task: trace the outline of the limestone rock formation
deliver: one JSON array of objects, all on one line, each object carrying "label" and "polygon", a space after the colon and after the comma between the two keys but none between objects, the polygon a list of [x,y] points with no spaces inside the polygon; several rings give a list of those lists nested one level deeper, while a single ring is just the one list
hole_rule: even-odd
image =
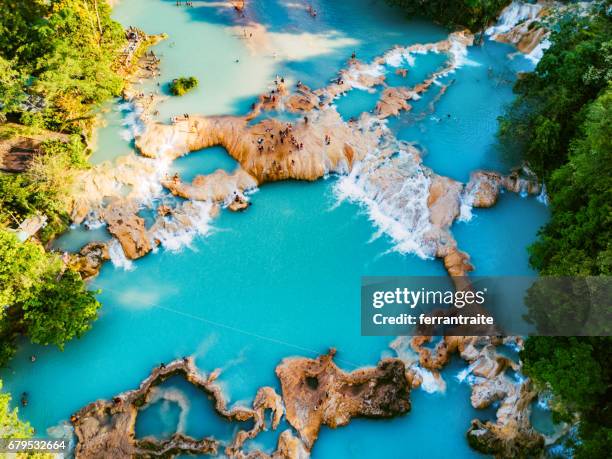
[{"label": "limestone rock formation", "polygon": [[518,386],[510,382],[501,382],[493,379],[496,389],[489,393],[488,401],[502,400],[500,407],[497,411],[497,422],[473,420],[470,428],[467,433],[468,441],[473,448],[486,454],[491,454],[498,458],[536,457],[542,452],[545,442],[544,437],[532,428],[530,422],[530,405],[537,394],[532,388],[529,381],[523,383]]},{"label": "limestone rock formation", "polygon": [[113,205],[111,204],[104,209],[103,216],[107,223],[109,232],[118,239],[127,258],[134,259],[141,257],[152,249],[146,230],[144,219],[137,215],[137,209],[124,206],[125,205]]},{"label": "limestone rock formation", "polygon": [[[501,403],[496,413],[496,420],[484,422],[474,419],[467,434],[470,445],[481,452],[503,458],[537,456],[544,446],[544,437],[533,429],[530,423],[531,403],[537,394],[531,387],[531,382],[527,379],[519,381],[514,380],[506,373],[510,370],[516,372],[520,372],[520,365],[497,353],[495,346],[503,343],[500,338],[489,336],[446,336],[432,349],[425,346],[433,338],[424,336],[412,337],[411,346],[419,356],[419,365],[431,370],[439,370],[450,360],[452,353],[457,352],[469,363],[468,371],[476,378],[472,386],[471,403],[474,408],[480,409],[488,407],[495,402]],[[510,336],[502,341],[520,344],[520,337],[513,340]]]},{"label": "limestone rock formation", "polygon": [[475,171],[470,175],[470,179],[465,188],[465,194],[468,198],[468,201],[475,207],[488,208],[496,204],[501,189],[511,192],[516,193],[537,194],[541,192],[541,187],[535,175],[528,168],[522,168],[513,171],[510,175],[504,176],[496,172],[488,171]]},{"label": "limestone rock formation", "polygon": [[237,194],[236,194],[234,198],[227,207],[232,211],[237,212],[239,212],[247,209],[249,205],[249,201]]},{"label": "limestone rock formation", "polygon": [[245,191],[256,188],[257,183],[253,177],[241,168],[239,168],[234,172],[229,174],[225,171],[220,169],[208,175],[199,175],[195,177],[191,184],[184,183],[177,177],[170,178],[162,180],[161,184],[173,194],[184,198],[202,201],[212,201],[220,203],[235,201],[237,195],[241,201],[244,200],[241,195]]},{"label": "limestone rock formation", "polygon": [[466,187],[466,194],[472,197],[472,206],[479,208],[486,208],[491,207],[496,204],[499,195],[499,191],[501,183],[501,177],[499,174],[485,171],[477,171],[470,174],[470,179]]},{"label": "limestone rock formation", "polygon": [[[183,358],[158,367],[141,383],[138,389],[125,392],[116,396],[111,400],[99,400],[86,406],[73,415],[71,419],[78,441],[75,453],[75,458],[140,457],[169,457],[179,454],[217,454],[221,442],[211,438],[198,440],[177,432],[168,439],[160,440],[150,437],[139,439],[135,438],[135,426],[138,410],[147,403],[155,387],[172,376],[181,375],[189,382],[204,392],[214,400],[215,412],[226,420],[240,423],[252,419],[255,425],[249,430],[238,430],[233,441],[226,447],[226,454],[232,456],[239,455],[245,441],[258,435],[265,427],[266,409],[272,412],[272,428],[276,429],[283,413],[281,397],[270,387],[262,387],[257,394],[252,408],[240,407],[227,408],[227,403],[220,388],[215,382],[220,372],[216,371],[205,377],[196,368],[191,358]],[[289,446],[291,439],[286,439]]]},{"label": "limestone rock formation", "polygon": [[[311,113],[302,121],[295,123],[286,123],[273,119],[267,119],[254,125],[249,125],[244,117],[234,117],[230,116],[212,117],[191,116],[187,118],[180,118],[172,125],[150,124],[145,133],[136,140],[136,145],[144,156],[174,159],[188,152],[218,145],[223,146],[233,158],[239,162],[245,172],[251,175],[257,184],[273,181],[292,179],[305,180],[315,180],[331,172],[347,172],[354,161],[362,158],[369,147],[373,148],[378,141],[374,135],[351,128],[343,121],[334,109]],[[350,158],[349,151],[355,156]]]},{"label": "limestone rock formation", "polygon": [[389,87],[384,90],[376,106],[376,113],[382,118],[386,118],[392,116],[397,116],[402,111],[409,111],[412,107],[407,101],[416,97],[416,93],[408,88],[400,87]]},{"label": "limestone rock formation", "polygon": [[301,440],[292,434],[291,430],[288,429],[283,431],[279,438],[278,442],[277,451],[272,456],[273,459],[307,459],[310,457],[310,453],[306,448]]},{"label": "limestone rock formation", "polygon": [[[214,438],[196,439],[177,432],[169,438],[162,440],[151,437],[135,438],[135,425],[138,411],[151,400],[156,387],[169,378],[180,375],[214,400],[214,408],[217,414],[231,422],[254,421],[250,429],[239,429],[224,451],[229,458],[288,459],[307,459],[322,424],[334,427],[344,425],[357,416],[377,418],[387,418],[407,413],[410,409],[409,393],[410,389],[403,363],[397,359],[380,360],[376,368],[367,368],[345,373],[333,363],[334,349],[316,359],[296,358],[286,359],[278,365],[276,372],[281,382],[283,398],[270,387],[263,387],[258,390],[251,408],[235,406],[230,410],[216,381],[219,375],[218,369],[206,376],[198,371],[191,358],[184,358],[156,367],[137,389],[119,394],[111,400],[99,400],[84,407],[71,417],[78,443],[75,452],[76,458],[134,457],[170,457],[180,454],[217,454],[222,444]],[[296,438],[289,429],[279,436],[277,450],[271,455],[258,451],[245,452],[243,448],[245,441],[255,438],[265,428],[277,429],[285,410],[288,422],[298,430],[300,438]]]},{"label": "limestone rock formation", "polygon": [[332,362],[336,351],[332,349],[329,353],[316,359],[298,358],[285,359],[275,370],[281,382],[283,398],[285,403],[287,420],[298,432],[307,449],[311,449],[323,424],[333,428],[347,424],[354,417],[388,418],[407,413],[410,409],[410,387],[406,377],[404,364],[399,359],[385,359],[379,362],[376,368],[359,369],[351,373],[345,373]]},{"label": "limestone rock formation", "polygon": [[95,277],[98,273],[103,263],[111,258],[110,257],[108,247],[106,243],[102,242],[90,242],[83,247],[78,253],[71,256],[69,263],[70,267],[78,271],[85,280]]}]

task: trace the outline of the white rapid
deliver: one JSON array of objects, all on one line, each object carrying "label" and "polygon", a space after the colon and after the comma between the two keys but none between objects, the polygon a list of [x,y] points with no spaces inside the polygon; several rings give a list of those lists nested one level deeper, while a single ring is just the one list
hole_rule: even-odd
[{"label": "white rapid", "polygon": [[522,22],[535,20],[541,12],[543,5],[541,2],[535,3],[529,3],[518,0],[513,0],[507,7],[503,9],[496,24],[486,29],[485,34],[492,37],[494,39],[498,34],[507,33],[513,29]]},{"label": "white rapid", "polygon": [[431,228],[427,203],[430,182],[429,171],[421,166],[419,157],[414,149],[405,149],[391,157],[381,158],[376,152],[369,155],[359,164],[355,166],[349,175],[341,177],[336,184],[335,189],[338,199],[359,203],[365,208],[370,219],[381,233],[385,233],[394,241],[394,250],[403,253],[411,253],[423,258],[433,257],[433,247],[425,241],[425,236]]}]

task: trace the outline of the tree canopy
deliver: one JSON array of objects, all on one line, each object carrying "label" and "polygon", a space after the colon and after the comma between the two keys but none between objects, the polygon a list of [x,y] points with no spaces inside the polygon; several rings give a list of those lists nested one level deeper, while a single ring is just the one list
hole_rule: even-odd
[{"label": "tree canopy", "polygon": [[110,8],[105,1],[89,0],[34,0],[26,2],[10,0],[0,0],[0,8],[3,13],[0,17],[0,86],[3,94],[0,98],[0,112],[10,115],[18,116],[23,123],[68,132],[78,132],[80,128],[91,123],[91,110],[112,96],[119,95],[124,81],[114,70],[114,65],[126,39],[121,26],[110,18]]},{"label": "tree canopy", "polygon": [[503,8],[509,4],[511,0],[456,0],[452,1],[438,0],[387,0],[388,3],[400,7],[410,15],[429,18],[446,26],[451,27],[466,27],[474,32],[479,31],[486,27],[491,21],[494,21]]},{"label": "tree canopy", "polygon": [[[565,305],[559,298],[541,301],[546,294],[546,281],[534,283],[527,297],[528,317],[541,332],[562,331],[568,320],[576,321],[572,327],[586,326],[594,320],[605,321],[609,314],[609,296],[593,293],[589,276],[609,276],[612,271],[612,144],[612,49],[610,16],[603,10],[594,17],[567,18],[551,36],[552,44],[533,72],[522,75],[515,85],[516,99],[500,121],[499,137],[502,147],[528,163],[546,184],[550,198],[551,220],[541,229],[537,241],[529,248],[531,265],[544,275],[577,276],[564,283],[571,301]],[[569,421],[579,419],[579,442],[567,437],[566,442],[576,458],[607,458],[612,447],[612,384],[611,359],[612,339],[608,337],[570,337],[534,336],[528,338],[521,354],[525,372],[541,387],[550,389],[554,396],[553,410],[557,418]]]},{"label": "tree canopy", "polygon": [[500,118],[500,140],[508,155],[524,159],[541,178],[548,180],[552,172],[566,163],[572,141],[578,136],[591,102],[607,89],[612,76],[612,28],[610,18],[603,13],[593,17],[580,18],[570,17],[561,22],[558,30],[551,35],[552,46],[544,53],[534,72],[522,74],[513,88],[517,97],[505,115]]},{"label": "tree canopy", "polygon": [[5,364],[15,351],[15,341],[18,336],[25,335],[34,343],[56,345],[61,348],[72,338],[79,337],[90,328],[91,322],[97,318],[97,311],[100,306],[94,295],[95,292],[88,291],[79,274],[66,267],[58,255],[53,253],[46,253],[41,246],[33,242],[20,242],[12,232],[0,228],[0,365]]},{"label": "tree canopy", "polygon": [[33,430],[29,424],[20,420],[18,414],[18,410],[10,407],[11,398],[10,394],[1,391],[2,387],[2,381],[0,381],[0,437],[4,439],[22,439],[31,437],[33,434]]}]

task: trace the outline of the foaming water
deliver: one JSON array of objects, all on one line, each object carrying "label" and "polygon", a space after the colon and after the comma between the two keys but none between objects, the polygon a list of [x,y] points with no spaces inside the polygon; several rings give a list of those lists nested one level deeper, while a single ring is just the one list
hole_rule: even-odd
[{"label": "foaming water", "polygon": [[129,271],[134,269],[134,263],[126,257],[122,248],[119,242],[115,239],[111,239],[108,244],[108,249],[111,262],[114,267]]},{"label": "foaming water", "polygon": [[411,253],[424,258],[432,257],[433,248],[424,243],[424,236],[431,228],[427,203],[430,179],[411,153],[400,151],[396,156],[381,161],[374,153],[364,159],[362,163],[355,166],[349,175],[343,176],[339,179],[335,188],[338,199],[357,202],[364,206],[370,219],[380,231],[390,236],[394,243],[394,250],[404,254]]},{"label": "foaming water", "polygon": [[508,32],[520,23],[528,20],[535,19],[543,8],[543,5],[539,3],[529,3],[518,0],[513,0],[501,13],[496,24],[486,29],[485,33],[490,36],[494,36],[498,34]]},{"label": "foaming water", "polygon": [[[20,411],[41,434],[89,402],[134,388],[160,362],[192,354],[202,371],[223,368],[220,379],[232,403],[247,403],[264,384],[280,389],[273,370],[282,358],[293,355],[312,357],[336,346],[338,364],[346,370],[376,364],[392,337],[361,337],[359,311],[361,275],[446,275],[441,263],[431,259],[421,237],[428,224],[426,167],[418,166],[406,149],[385,161],[373,154],[350,174],[312,183],[292,182],[268,184],[250,198],[253,205],[244,213],[223,212],[211,221],[212,204],[183,202],[179,213],[154,230],[162,249],[134,262],[126,259],[117,241],[110,242],[112,263],[106,264],[90,287],[102,289],[100,318],[83,338],[70,342],[64,350],[23,344],[1,379],[13,394],[28,392],[31,403]],[[319,13],[315,21],[302,9],[282,0],[254,2],[248,19],[263,24],[272,35],[272,48],[279,36],[293,35],[283,50],[255,52],[235,28],[241,25],[231,9],[219,9],[210,2],[194,1],[194,8],[178,7],[171,0],[134,0],[121,2],[113,13],[124,25],[137,25],[149,33],[168,32],[169,38],[154,48],[161,61],[161,79],[143,83],[143,91],[164,93],[167,82],[176,77],[194,75],[200,80],[199,88],[183,97],[169,99],[159,106],[161,121],[185,112],[206,114],[243,113],[277,74],[316,87],[327,84],[354,51],[365,62],[395,46],[440,41],[448,32],[426,22],[410,21],[381,2],[358,0],[351,2],[313,1]],[[389,121],[389,127],[405,141],[416,141],[428,152],[424,164],[441,174],[464,180],[473,168],[503,166],[494,147],[495,118],[510,99],[515,70],[526,67],[523,59],[507,60],[509,46],[488,42],[482,47],[454,50],[463,66],[438,80],[450,88],[436,104],[428,94],[414,103],[414,111]],[[441,457],[478,457],[468,446],[464,435],[472,418],[486,419],[491,413],[470,407],[469,386],[456,379],[466,365],[454,358],[439,380],[423,371],[424,386],[411,394],[413,410],[403,418],[386,421],[356,420],[337,430],[324,428],[312,454],[314,458],[396,457],[401,442],[402,453],[416,458],[431,455],[432,447]],[[503,194],[497,207],[473,211],[473,220],[452,227],[460,247],[470,253],[479,274],[530,274],[525,250],[546,218],[546,208],[534,199]],[[236,427],[218,419],[205,398],[180,381],[170,381],[154,409],[138,421],[140,434],[154,433],[162,426],[159,416],[176,425],[180,418],[178,390],[191,405],[182,425],[189,435],[229,438]],[[207,163],[205,150],[171,164],[158,159],[133,163],[143,170],[143,180],[130,191],[153,209],[168,196],[159,188],[159,177],[177,171],[187,178],[218,168],[234,167],[222,153]],[[126,128],[134,135],[128,104],[106,112],[114,121],[101,130],[94,159],[99,163],[131,150]],[[415,54],[406,81],[440,70],[445,54]],[[61,238],[61,246],[71,250],[86,240],[79,229]],[[304,31],[316,42],[316,54],[296,55]],[[266,451],[272,451],[277,436],[269,431],[255,440]],[[377,180],[382,174],[394,176],[393,187],[383,187]],[[393,62],[373,71],[387,71]],[[442,421],[445,435],[438,433]]]},{"label": "foaming water", "polygon": [[191,247],[195,237],[200,236],[204,236],[210,232],[212,228],[211,224],[213,204],[209,202],[189,201],[184,203],[175,210],[172,217],[164,217],[164,226],[155,226],[155,230],[150,233],[153,243],[158,243],[166,249],[175,252],[180,250],[185,247]]}]

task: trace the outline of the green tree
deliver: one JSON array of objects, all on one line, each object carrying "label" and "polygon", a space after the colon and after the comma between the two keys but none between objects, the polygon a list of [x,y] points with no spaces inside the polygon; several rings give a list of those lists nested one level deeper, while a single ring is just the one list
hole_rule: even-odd
[{"label": "green tree", "polygon": [[79,274],[69,268],[57,274],[54,269],[47,272],[35,294],[22,304],[24,326],[30,339],[34,343],[46,345],[53,344],[62,349],[67,341],[80,337],[91,328],[91,322],[97,318],[97,311],[100,306],[93,293],[87,289]]},{"label": "green tree", "polygon": [[551,35],[552,45],[544,54],[534,72],[521,75],[514,87],[517,97],[505,115],[501,117],[499,135],[502,146],[510,157],[519,157],[527,161],[533,170],[544,180],[548,180],[551,173],[565,163],[570,146],[585,118],[587,105],[607,89],[612,73],[612,19],[603,13],[593,18],[569,18],[561,22],[558,30]]},{"label": "green tree", "polygon": [[521,353],[525,372],[540,385],[551,389],[556,398],[553,412],[557,420],[573,421],[579,415],[579,433],[580,441],[574,442],[571,438],[567,440],[568,446],[572,448],[574,456],[579,459],[607,458],[612,447],[612,412],[610,404],[612,397],[612,369],[609,364],[612,359],[612,339],[602,337],[545,337],[539,336],[526,339],[525,348]]},{"label": "green tree", "polygon": [[7,231],[0,230],[0,320],[3,320],[5,311],[11,305],[27,301],[32,295],[33,289],[45,269],[46,256],[42,247],[35,244],[23,244],[19,242],[15,235]]},{"label": "green tree", "polygon": [[[20,72],[13,68],[13,63],[0,56],[0,114],[3,119],[6,113],[14,112],[20,110],[21,106],[26,96],[24,90],[25,81]],[[0,118],[0,122],[4,120]]]},{"label": "green tree", "polygon": [[551,197],[551,221],[541,230],[539,238],[530,249],[532,265],[544,274],[557,275],[612,275],[612,144],[610,140],[612,136],[612,90],[608,90],[584,109],[586,119],[577,131],[580,135],[571,140],[568,162],[554,171],[551,175],[548,186]]},{"label": "green tree", "polygon": [[198,85],[198,80],[194,76],[190,77],[183,77],[173,80],[169,86],[170,91],[173,95],[178,96],[182,96],[187,92],[197,87]]},{"label": "green tree", "polygon": [[[542,275],[573,276],[551,295],[549,280],[537,281],[527,295],[528,317],[542,333],[564,333],[582,326],[582,331],[609,330],[610,296],[603,278],[587,276],[609,276],[612,271],[612,172],[612,88],[612,50],[610,17],[601,11],[596,18],[567,19],[551,37],[553,44],[546,52],[534,72],[522,75],[515,85],[516,100],[500,120],[500,139],[503,147],[527,162],[547,184],[550,197],[551,220],[540,230],[538,239],[530,248],[530,262]],[[527,338],[521,357],[525,372],[541,387],[549,388],[554,394],[553,410],[557,419],[579,420],[579,442],[569,438],[566,442],[577,459],[607,458],[612,447],[612,366],[612,339],[608,337],[584,337],[539,336]]]},{"label": "green tree", "polygon": [[426,17],[449,27],[466,27],[475,32],[482,30],[484,28],[496,18],[503,8],[509,4],[511,0],[455,0],[450,2],[443,0],[386,0],[389,4],[398,6],[412,16]]},{"label": "green tree", "polygon": [[[18,414],[18,410],[10,407],[11,398],[10,394],[0,391],[0,434],[0,438],[17,439],[30,438],[33,434],[33,429],[28,423],[20,420]],[[2,389],[2,382],[0,379],[0,390]]]},{"label": "green tree", "polygon": [[21,121],[27,124],[76,133],[81,129],[90,127],[92,123],[92,110],[110,97],[119,95],[124,81],[115,71],[116,61],[126,41],[122,27],[110,18],[110,8],[106,3],[95,0],[60,0],[21,2],[9,0],[0,0],[0,8],[3,12],[0,22],[0,57],[5,58],[0,64],[6,68],[6,62],[11,62],[13,71],[24,78],[21,82],[22,91],[28,94],[28,109],[18,109],[13,103],[12,110],[21,111]]},{"label": "green tree", "polygon": [[100,305],[94,296],[95,292],[88,291],[79,274],[65,267],[58,255],[45,253],[41,247],[32,241],[20,242],[15,235],[8,231],[0,229],[0,295],[2,310],[0,318],[0,365],[4,364],[14,354],[16,339],[20,336],[27,336],[33,343],[57,345],[62,350],[67,341],[80,336],[90,328],[91,322],[97,318],[97,311]]}]

